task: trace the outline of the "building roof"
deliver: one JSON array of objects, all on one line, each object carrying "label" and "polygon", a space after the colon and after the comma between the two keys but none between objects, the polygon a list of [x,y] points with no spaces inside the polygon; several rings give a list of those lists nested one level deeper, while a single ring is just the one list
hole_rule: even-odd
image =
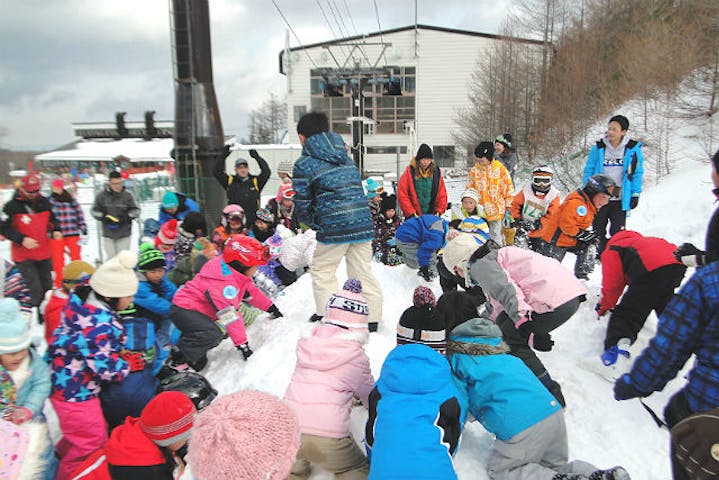
[{"label": "building roof", "polygon": [[173,138],[146,140],[136,138],[115,139],[79,140],[64,146],[54,151],[41,154],[34,157],[38,161],[111,161],[119,155],[129,158],[131,162],[169,162],[174,160],[169,155],[174,146]]},{"label": "building roof", "polygon": [[[543,45],[542,41],[538,40],[492,34],[451,28],[420,24],[414,25],[412,25],[379,31],[366,34],[353,36],[289,48],[289,51],[298,51],[313,48],[334,45],[357,40],[361,40],[416,29],[430,30],[464,35],[476,37],[511,40],[530,44]],[[279,70],[281,74],[285,74],[284,68],[282,62],[282,55],[288,49],[283,49],[279,54]]]}]

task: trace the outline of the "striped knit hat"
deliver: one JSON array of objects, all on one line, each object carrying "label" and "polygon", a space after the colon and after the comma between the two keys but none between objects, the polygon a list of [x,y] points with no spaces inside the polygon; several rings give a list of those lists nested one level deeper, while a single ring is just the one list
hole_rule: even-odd
[{"label": "striped knit hat", "polygon": [[414,290],[413,300],[414,305],[403,312],[397,327],[397,344],[400,345],[413,343],[424,344],[444,355],[446,348],[446,336],[444,322],[437,310],[435,297],[432,291],[424,286],[419,286]]},{"label": "striped knit hat", "polygon": [[142,411],[139,424],[141,429],[145,435],[158,445],[165,447],[189,438],[196,411],[193,402],[184,393],[176,391],[166,391],[160,393],[149,402]]},{"label": "striped knit hat", "polygon": [[476,216],[471,216],[466,218],[459,224],[458,229],[459,231],[472,234],[477,242],[480,246],[487,242],[491,238],[487,221],[483,218]]},{"label": "striped knit hat", "polygon": [[325,316],[323,318],[323,323],[330,324],[349,329],[358,329],[367,331],[368,327],[367,323],[368,311],[368,307],[366,299],[361,295],[362,285],[360,281],[351,277],[345,283],[342,290],[331,295],[327,303]]},{"label": "striped knit hat", "polygon": [[141,272],[146,272],[158,268],[166,268],[166,261],[163,253],[153,247],[153,245],[149,243],[143,243],[140,247],[140,252],[138,262],[138,270]]}]

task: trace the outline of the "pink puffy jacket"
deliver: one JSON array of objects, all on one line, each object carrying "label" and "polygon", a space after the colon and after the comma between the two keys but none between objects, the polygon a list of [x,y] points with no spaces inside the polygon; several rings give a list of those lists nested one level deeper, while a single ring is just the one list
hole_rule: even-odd
[{"label": "pink puffy jacket", "polygon": [[[217,312],[229,306],[236,309],[243,300],[247,303],[264,311],[272,305],[272,301],[255,286],[252,279],[238,272],[227,265],[220,255],[205,263],[195,277],[178,290],[173,299],[173,303],[178,307],[199,312],[217,321]],[[227,332],[235,345],[239,345],[247,341],[247,338],[242,318],[227,325]]]},{"label": "pink puffy jacket", "polygon": [[285,394],[284,399],[298,415],[301,433],[333,438],[348,437],[350,414],[353,397],[355,393],[366,406],[368,396],[374,385],[368,358],[359,342],[348,337],[347,330],[333,325],[322,324],[313,329],[312,336],[300,339],[297,346],[297,363],[290,383]]},{"label": "pink puffy jacket", "polygon": [[579,296],[587,294],[587,288],[574,275],[556,260],[525,249],[509,246],[491,252],[471,265],[470,274],[474,283],[480,285],[489,299],[493,308],[492,315],[493,321],[504,310],[515,323],[521,322],[527,313],[536,312],[540,314],[552,311],[567,302]]}]

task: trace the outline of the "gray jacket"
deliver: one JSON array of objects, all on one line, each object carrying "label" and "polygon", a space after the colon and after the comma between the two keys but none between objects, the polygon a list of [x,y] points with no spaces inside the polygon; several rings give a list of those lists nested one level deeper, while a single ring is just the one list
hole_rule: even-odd
[{"label": "gray jacket", "polygon": [[[140,215],[140,211],[132,194],[123,187],[123,190],[119,192],[114,192],[106,185],[105,189],[96,196],[91,212],[92,216],[97,220],[103,222],[103,231],[102,236],[115,239],[131,236],[132,221]],[[119,223],[114,223],[106,217],[109,215],[119,220]]]}]

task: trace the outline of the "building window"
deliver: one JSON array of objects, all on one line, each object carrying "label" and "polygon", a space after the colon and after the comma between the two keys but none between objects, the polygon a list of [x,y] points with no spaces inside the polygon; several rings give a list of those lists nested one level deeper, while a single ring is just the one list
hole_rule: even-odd
[{"label": "building window", "polygon": [[296,123],[307,111],[307,107],[304,105],[295,105],[293,108],[293,114],[294,122]]},{"label": "building window", "polygon": [[440,167],[454,167],[455,161],[454,157],[455,153],[455,146],[450,146],[434,145],[433,148],[433,159],[436,164]]},{"label": "building window", "polygon": [[[375,133],[403,134],[405,121],[415,120],[415,79],[416,71],[415,67],[389,67],[392,78],[399,78],[402,89],[402,95],[392,96],[384,95],[385,83],[372,81],[372,79],[362,79],[362,89],[364,116],[375,120]],[[345,78],[339,89],[342,95],[338,97],[325,97],[321,87],[322,78],[332,72],[327,69],[314,69],[310,71],[311,89],[311,110],[321,110],[328,114],[332,130],[338,133],[350,133],[351,129],[346,119],[352,115],[352,89],[349,83],[360,84],[360,78]]]}]

